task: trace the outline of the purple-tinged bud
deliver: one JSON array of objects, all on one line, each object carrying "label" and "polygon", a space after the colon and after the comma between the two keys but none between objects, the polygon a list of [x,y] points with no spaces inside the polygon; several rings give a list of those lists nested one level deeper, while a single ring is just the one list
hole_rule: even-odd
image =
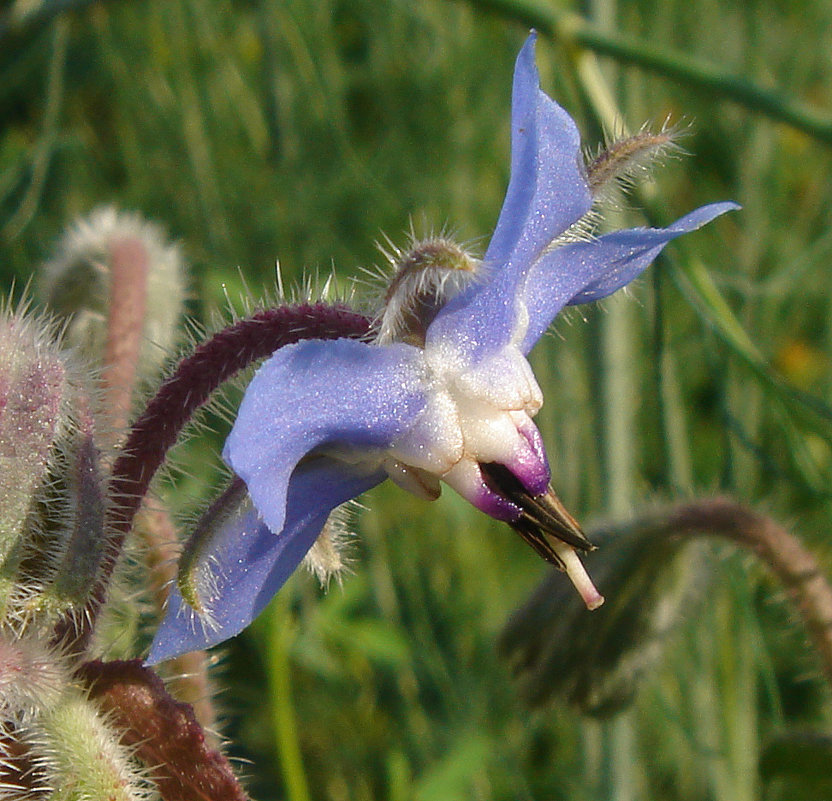
[{"label": "purple-tinged bud", "polygon": [[247,796],[238,783],[226,758],[210,746],[189,705],[171,699],[157,675],[138,660],[107,662],[90,662],[80,668],[77,675],[87,685],[89,697],[96,701],[111,723],[120,729],[122,743],[135,748],[136,756],[152,769],[154,782],[163,801],[191,801],[195,799],[212,799],[216,801],[247,801]]},{"label": "purple-tinged bud", "polygon": [[55,612],[71,618],[83,615],[92,588],[98,580],[107,545],[107,534],[105,526],[105,508],[104,480],[100,470],[98,451],[93,440],[91,427],[84,426],[75,432],[62,455],[62,471],[48,490],[53,500],[52,512],[59,524],[49,532],[54,541],[51,545],[54,549],[49,574],[36,597],[30,601],[30,606],[41,612]]},{"label": "purple-tinged bud", "polygon": [[0,313],[0,522],[0,622],[21,632],[27,624],[82,610],[100,569],[104,544],[104,484],[93,439],[93,423],[88,396],[80,376],[55,340],[53,326],[39,318],[6,310]]},{"label": "purple-tinged bud", "polygon": [[8,614],[10,601],[27,551],[27,539],[31,534],[31,519],[38,498],[48,478],[55,443],[69,425],[68,412],[69,382],[65,362],[57,347],[52,344],[52,331],[42,321],[4,310],[0,316],[0,566],[0,621]]}]

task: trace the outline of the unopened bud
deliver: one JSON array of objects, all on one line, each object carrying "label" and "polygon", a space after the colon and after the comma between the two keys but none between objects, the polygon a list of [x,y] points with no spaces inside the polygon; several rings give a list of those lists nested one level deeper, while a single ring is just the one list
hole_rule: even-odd
[{"label": "unopened bud", "polygon": [[144,801],[148,798],[158,797],[155,793],[146,770],[133,759],[130,748],[121,745],[119,733],[111,729],[103,719],[95,704],[76,688],[67,688],[65,695],[57,705],[42,712],[38,719],[21,734],[21,741],[29,747],[38,767],[40,783],[51,791],[50,798],[97,799],[109,799],[113,801]]},{"label": "unopened bud", "polygon": [[400,341],[420,347],[424,345],[426,330],[442,306],[471,282],[481,264],[455,242],[443,237],[435,237],[420,242],[414,241],[406,251],[395,248],[383,252],[394,271],[384,298],[377,340],[380,344]]},{"label": "unopened bud", "polygon": [[50,647],[34,636],[15,638],[7,636],[8,632],[1,632],[0,637],[0,715],[2,719],[19,721],[24,724],[36,715],[40,709],[55,707],[68,680],[68,675],[59,656]]},{"label": "unopened bud", "polygon": [[89,399],[81,377],[55,340],[53,326],[39,318],[6,310],[0,313],[0,623],[20,631],[35,617],[44,624],[43,614],[60,613],[82,608],[97,576],[104,547],[104,487],[93,437],[93,424]]},{"label": "unopened bud", "polygon": [[587,178],[592,193],[597,197],[616,185],[621,186],[626,189],[640,173],[648,170],[651,164],[678,147],[675,142],[677,131],[672,128],[664,127],[658,133],[643,129],[634,135],[618,139],[597,154],[587,165]]},{"label": "unopened bud", "polygon": [[58,349],[53,343],[50,328],[40,320],[5,310],[0,315],[0,621],[4,617],[15,582],[26,553],[26,537],[37,498],[48,477],[55,442],[68,426],[67,408],[70,384],[65,363]]},{"label": "unopened bud", "polygon": [[43,266],[40,294],[52,312],[67,320],[66,342],[82,352],[93,363],[105,361],[105,350],[108,346],[108,320],[113,313],[111,285],[114,274],[121,273],[125,280],[134,281],[144,309],[139,310],[142,338],[138,368],[139,375],[145,378],[154,376],[175,348],[179,332],[178,325],[185,297],[185,286],[182,255],[179,247],[169,243],[160,228],[144,221],[138,215],[119,212],[109,206],[97,210],[68,229],[59,242],[55,256]]}]

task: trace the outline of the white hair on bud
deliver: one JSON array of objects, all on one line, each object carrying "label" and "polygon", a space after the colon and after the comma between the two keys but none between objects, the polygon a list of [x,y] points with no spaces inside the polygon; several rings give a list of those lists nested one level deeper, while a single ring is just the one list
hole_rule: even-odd
[{"label": "white hair on bud", "polygon": [[111,206],[99,207],[69,227],[58,242],[55,256],[40,268],[40,294],[52,311],[67,320],[67,341],[97,362],[103,352],[109,296],[109,272],[115,248],[124,243],[137,244],[145,258],[147,266],[147,310],[144,323],[144,339],[140,359],[140,375],[147,377],[156,374],[177,344],[178,326],[186,294],[184,262],[180,246],[170,242],[161,227],[146,221],[138,214],[122,212]]},{"label": "white hair on bud", "polygon": [[96,389],[72,354],[61,349],[61,329],[52,319],[30,311],[26,300],[14,308],[8,301],[0,305],[0,372],[6,382],[1,393],[5,411],[0,436],[8,451],[0,481],[0,505],[4,514],[4,536],[0,545],[0,554],[5,562],[6,578],[0,582],[0,604],[4,609],[3,622],[21,636],[60,615],[85,615],[88,593],[95,584],[101,549],[106,547],[107,530],[104,525],[105,477],[98,469],[100,454],[93,440]]},{"label": "white hair on bud", "polygon": [[60,656],[36,635],[8,638],[3,630],[0,634],[0,713],[6,719],[24,722],[35,716],[39,709],[55,707],[64,686],[69,682],[69,672]]},{"label": "white hair on bud", "polygon": [[120,743],[120,733],[110,715],[101,712],[96,703],[77,687],[68,686],[57,705],[43,711],[30,725],[19,729],[18,736],[29,752],[33,770],[32,778],[38,781],[37,795],[27,796],[40,798],[42,788],[51,799],[70,787],[77,799],[110,799],[114,801],[150,801],[160,798],[150,771],[135,758],[136,747]]},{"label": "white hair on bud", "polygon": [[386,246],[379,244],[379,248],[387,261],[390,269],[381,273],[385,283],[385,289],[377,319],[377,344],[387,344],[396,341],[405,341],[419,346],[423,344],[426,329],[440,308],[474,280],[482,263],[447,236],[434,236],[418,241],[412,234],[408,249],[396,247],[387,237]]}]

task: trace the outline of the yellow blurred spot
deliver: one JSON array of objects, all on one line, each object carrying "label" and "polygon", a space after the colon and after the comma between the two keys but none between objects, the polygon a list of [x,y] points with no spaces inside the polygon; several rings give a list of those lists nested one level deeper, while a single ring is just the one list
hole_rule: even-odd
[{"label": "yellow blurred spot", "polygon": [[775,367],[789,382],[801,388],[807,388],[814,384],[823,374],[827,366],[827,361],[822,351],[803,340],[790,340],[781,347],[775,358]]}]

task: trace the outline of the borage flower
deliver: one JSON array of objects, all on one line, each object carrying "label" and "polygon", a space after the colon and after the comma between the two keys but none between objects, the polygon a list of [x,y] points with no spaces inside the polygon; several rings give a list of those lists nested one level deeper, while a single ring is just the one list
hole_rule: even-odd
[{"label": "borage flower", "polygon": [[668,242],[737,206],[724,202],[699,208],[665,229],[628,229],[593,238],[585,231],[603,178],[669,139],[669,135],[640,135],[584,166],[578,132],[570,116],[539,89],[532,34],[518,57],[513,84],[511,178],[496,229],[482,262],[442,239],[428,241],[395,258],[398,268],[387,293],[375,340],[307,340],[281,348],[266,361],[249,384],[223,454],[236,477],[227,493],[207,512],[183,554],[179,579],[150,654],[151,662],[223,641],[242,630],[263,609],[315,542],[333,509],[388,478],[427,499],[437,498],[442,480],[484,512],[511,525],[545,558],[566,571],[590,609],[603,602],[575,553],[592,547],[550,487],[550,472],[540,434],[532,421],[543,399],[525,356],[564,306],[599,300],[625,285],[642,272]]}]

